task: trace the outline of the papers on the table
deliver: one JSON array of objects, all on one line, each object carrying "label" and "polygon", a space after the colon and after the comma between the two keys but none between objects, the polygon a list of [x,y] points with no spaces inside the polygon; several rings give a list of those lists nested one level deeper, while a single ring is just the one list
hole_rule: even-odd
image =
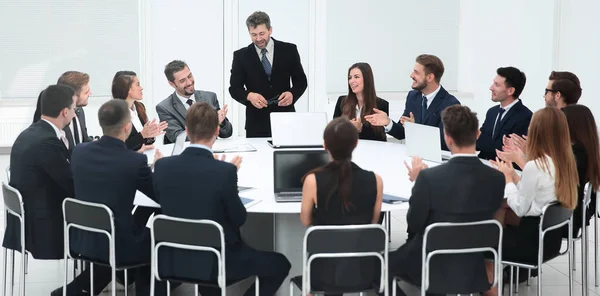
[{"label": "papers on the table", "polygon": [[234,143],[222,142],[216,141],[213,147],[213,152],[216,153],[222,153],[243,152],[252,152],[257,151],[255,147],[249,143]]},{"label": "papers on the table", "polygon": [[240,198],[246,209],[247,209],[260,202],[262,200],[258,200],[250,199],[251,198],[240,197]]},{"label": "papers on the table", "polygon": [[238,186],[238,192],[241,192],[246,190],[253,189],[253,187]]},{"label": "papers on the table", "polygon": [[407,202],[410,200],[407,198],[401,197],[389,194],[384,193],[383,196],[383,202],[390,204],[397,204],[405,202]]},{"label": "papers on the table", "polygon": [[[139,206],[149,207],[156,208],[160,208],[160,205],[140,191],[136,191],[136,193],[134,201],[134,205]],[[251,199],[251,198],[240,197],[241,200],[245,207],[248,208],[260,202],[260,200]],[[237,187],[240,188],[245,188],[244,190],[253,189],[250,187]]]}]

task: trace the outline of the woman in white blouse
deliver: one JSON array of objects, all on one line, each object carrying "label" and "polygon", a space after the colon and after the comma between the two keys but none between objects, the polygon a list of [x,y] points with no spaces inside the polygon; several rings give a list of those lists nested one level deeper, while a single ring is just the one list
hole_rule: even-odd
[{"label": "woman in white blouse", "polygon": [[164,121],[159,123],[156,119],[149,121],[147,115],[145,106],[140,102],[143,98],[142,88],[135,72],[131,71],[119,71],[114,76],[112,84],[112,92],[113,98],[126,100],[131,113],[131,118],[133,126],[130,135],[126,141],[126,145],[128,149],[142,151],[152,148],[156,136],[163,134],[168,124]]},{"label": "woman in white blouse", "polygon": [[[536,263],[538,254],[538,241],[540,216],[544,207],[557,200],[564,208],[574,209],[577,203],[577,195],[578,177],[575,160],[572,150],[567,121],[565,115],[557,107],[547,107],[534,113],[529,126],[527,144],[525,154],[528,160],[524,165],[522,175],[518,176],[513,167],[513,163],[499,160],[492,161],[493,165],[505,175],[506,182],[505,191],[505,203],[497,213],[496,218],[505,225],[502,244],[502,260],[532,263]],[[557,229],[546,234],[543,249],[544,260],[550,259],[558,255],[562,241],[561,229]],[[493,274],[493,265],[488,264],[488,275]],[[485,295],[497,295],[492,290]]]}]

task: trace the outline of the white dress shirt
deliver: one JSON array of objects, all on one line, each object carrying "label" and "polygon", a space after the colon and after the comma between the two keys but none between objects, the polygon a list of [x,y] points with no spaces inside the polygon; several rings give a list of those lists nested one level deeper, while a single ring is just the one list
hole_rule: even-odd
[{"label": "white dress shirt", "polygon": [[[501,122],[511,108],[520,100],[518,99],[517,99],[510,104],[505,107],[500,107],[502,108],[506,111],[504,111],[501,118],[500,119]],[[498,114],[497,114],[494,121],[494,126],[493,130],[495,134],[495,132],[496,125],[498,118]]]},{"label": "white dress shirt", "polygon": [[[422,98],[424,95],[427,99],[427,103],[426,101],[427,107],[428,109],[431,104],[431,103],[436,96],[439,92],[441,88],[441,85],[439,85],[438,88],[429,94],[427,95],[422,94],[420,98],[420,105],[422,105]],[[386,127],[385,125],[385,131],[388,132],[392,129],[394,123],[391,119],[389,123]]]},{"label": "white dress shirt", "polygon": [[541,216],[543,207],[552,202],[557,200],[555,189],[555,168],[552,159],[548,156],[546,156],[549,172],[546,172],[542,167],[538,167],[535,161],[531,160],[526,163],[523,169],[521,179],[518,184],[510,183],[506,184],[505,189],[505,195],[508,204],[518,217],[529,216]]},{"label": "white dress shirt", "polygon": [[130,110],[131,117],[132,123],[135,128],[138,131],[136,132],[141,132],[143,128],[143,126],[138,116],[137,109],[136,111],[135,103]]},{"label": "white dress shirt", "polygon": [[189,144],[189,146],[187,147],[196,148],[204,149],[210,152],[211,153],[213,153],[212,149],[205,145],[199,144]]},{"label": "white dress shirt", "polygon": [[196,103],[195,96],[193,93],[189,98],[186,98],[180,95],[176,92],[175,92],[178,98],[180,99],[184,106],[186,110],[188,110],[190,106],[190,105],[187,104],[187,100],[191,99],[194,103],[195,101]]},{"label": "white dress shirt", "polygon": [[[271,37],[267,43],[266,47],[265,47],[267,51],[266,56],[268,60],[271,65],[272,68],[273,66],[274,46],[274,42]],[[255,45],[255,48],[259,57],[259,60],[263,61],[262,60],[262,49],[261,49]]]},{"label": "white dress shirt", "polygon": [[477,154],[461,153],[457,153],[455,154],[451,154],[450,158],[461,157],[478,157],[478,155]]},{"label": "white dress shirt", "polygon": [[58,139],[62,142],[63,142],[66,148],[69,149],[69,143],[64,131],[60,129],[51,122],[47,120],[42,118],[42,120],[43,120],[49,124],[54,130]]}]

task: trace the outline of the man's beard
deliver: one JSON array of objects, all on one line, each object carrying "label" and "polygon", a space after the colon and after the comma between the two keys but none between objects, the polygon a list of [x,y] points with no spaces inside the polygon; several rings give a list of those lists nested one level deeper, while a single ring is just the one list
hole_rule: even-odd
[{"label": "man's beard", "polygon": [[423,83],[418,84],[414,87],[411,87],[415,90],[421,91],[427,87],[427,82],[425,81],[421,82]]}]

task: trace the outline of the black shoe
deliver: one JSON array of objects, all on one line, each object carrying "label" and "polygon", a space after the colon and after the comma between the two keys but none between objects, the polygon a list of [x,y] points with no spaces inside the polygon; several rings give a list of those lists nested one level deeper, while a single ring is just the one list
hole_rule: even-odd
[{"label": "black shoe", "polygon": [[[89,292],[86,292],[82,290],[75,289],[74,287],[67,285],[67,296],[85,296],[89,295]],[[63,288],[62,286],[52,291],[50,295],[53,296],[62,296],[63,294]]]}]

